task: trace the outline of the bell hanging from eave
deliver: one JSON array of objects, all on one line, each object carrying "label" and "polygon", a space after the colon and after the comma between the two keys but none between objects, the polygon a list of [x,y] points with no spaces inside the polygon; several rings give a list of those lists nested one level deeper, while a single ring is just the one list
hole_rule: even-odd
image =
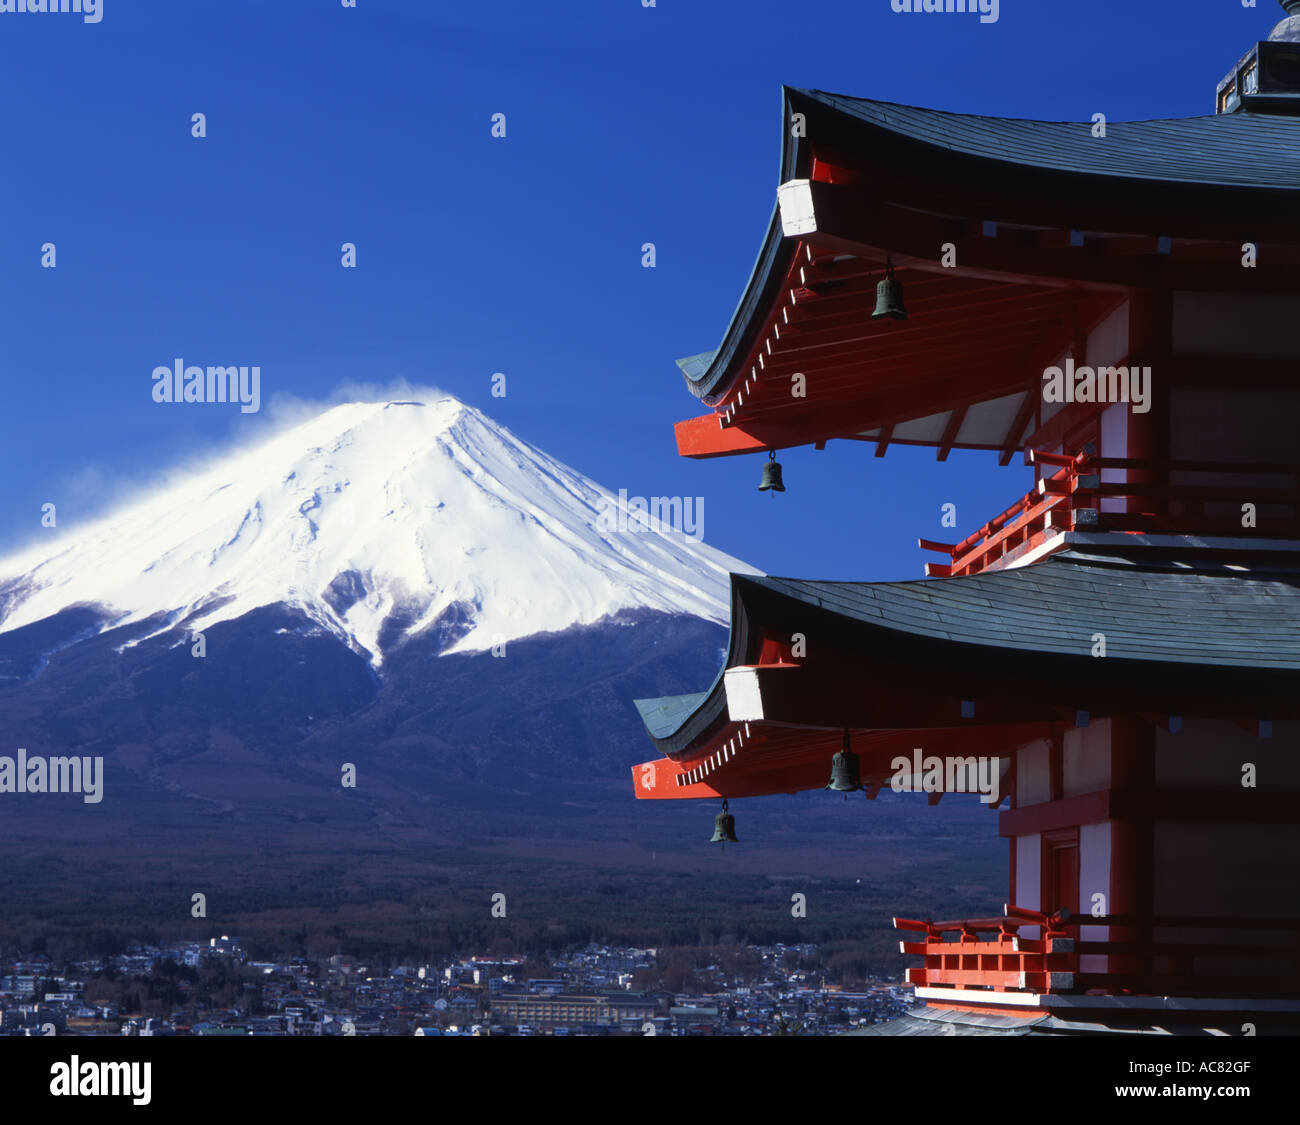
[{"label": "bell hanging from eave", "polygon": [[781,464],[775,460],[775,450],[769,452],[769,459],[763,466],[762,478],[759,487],[759,491],[782,492],[786,490],[783,483]]},{"label": "bell hanging from eave", "polygon": [[735,818],[728,810],[728,802],[724,799],[722,811],[718,813],[715,819],[715,829],[710,843],[722,844],[739,842],[735,834]]},{"label": "bell hanging from eave", "polygon": [[872,316],[873,320],[889,318],[901,321],[907,319],[908,315],[904,306],[902,283],[895,278],[892,263],[887,263],[885,277],[877,284],[877,304]]},{"label": "bell hanging from eave", "polygon": [[844,736],[844,744],[842,749],[833,756],[831,777],[825,789],[846,794],[863,789],[860,779],[860,765],[858,757],[850,751],[848,731]]}]

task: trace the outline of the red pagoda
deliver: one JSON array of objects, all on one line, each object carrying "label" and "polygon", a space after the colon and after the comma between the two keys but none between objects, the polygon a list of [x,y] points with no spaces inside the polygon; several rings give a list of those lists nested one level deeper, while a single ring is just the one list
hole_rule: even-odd
[{"label": "red pagoda", "polygon": [[[1238,1035],[1295,1030],[1300,1014],[1300,331],[1300,0],[1282,0],[1289,16],[1220,82],[1214,116],[1098,125],[983,118],[788,88],[784,97],[782,183],[757,264],[720,348],[680,362],[688,387],[708,410],[675,426],[679,453],[701,459],[847,440],[869,443],[880,458],[894,445],[991,451],[1003,466],[1019,455],[1035,468],[1035,488],[958,542],[919,542],[936,557],[922,581],[875,583],[732,576],[732,626],[725,669],[704,693],[637,702],[659,758],[632,769],[640,799],[731,799],[812,789],[919,789],[933,802],[980,779],[1010,853],[1008,904],[981,919],[895,919],[921,1008],[905,1030],[1167,1030]],[[763,486],[781,488],[780,466],[769,460]]]}]

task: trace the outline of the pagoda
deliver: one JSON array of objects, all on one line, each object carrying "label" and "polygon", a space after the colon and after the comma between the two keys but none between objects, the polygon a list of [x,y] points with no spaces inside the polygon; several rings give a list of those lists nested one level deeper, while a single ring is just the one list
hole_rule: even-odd
[{"label": "pagoda", "polygon": [[[917,582],[843,582],[733,575],[731,633],[724,669],[705,692],[636,703],[659,757],[632,768],[637,798],[717,801],[830,787],[874,799],[884,787],[942,794],[979,788],[1009,846],[1008,898],[979,919],[895,919],[921,1008],[909,1030],[1275,1032],[1300,1026],[1300,231],[1300,0],[1282,0],[1288,16],[1217,85],[1214,115],[1123,123],[1063,123],[970,116],[786,87],[781,182],[757,263],[719,349],[678,362],[704,412],[675,425],[679,453],[693,459],[756,453],[767,458],[763,486],[782,488],[779,450],[845,439],[882,458],[893,445],[984,451],[1033,466],[1035,487],[958,542],[919,542],[934,558]],[[732,835],[731,813],[719,817],[718,839]]]}]

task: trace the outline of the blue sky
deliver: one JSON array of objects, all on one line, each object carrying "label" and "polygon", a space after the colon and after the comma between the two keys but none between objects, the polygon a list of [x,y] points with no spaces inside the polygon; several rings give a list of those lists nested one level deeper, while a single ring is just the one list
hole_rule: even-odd
[{"label": "blue sky", "polygon": [[[1167,2],[1002,0],[997,24],[962,15],[896,15],[886,0],[662,0],[647,10],[640,0],[361,0],[350,10],[336,0],[105,0],[103,22],[88,26],[76,15],[0,13],[0,71],[7,100],[0,118],[0,469],[0,555],[38,535],[42,503],[57,502],[61,534],[93,518],[173,465],[274,426],[277,398],[329,401],[348,382],[434,384],[478,406],[532,442],[616,491],[705,497],[706,540],[772,573],[882,579],[920,576],[915,537],[952,538],[939,524],[941,504],[956,502],[961,536],[1004,508],[1030,484],[1024,467],[998,468],[993,454],[892,450],[882,461],[857,442],[782,454],[790,491],[774,500],[757,492],[760,457],[691,462],[675,456],[671,423],[699,412],[672,361],[717,346],[751,268],[775,197],[782,83],[966,112],[1087,122],[1096,111],[1118,120],[1211,113],[1216,80],[1284,14],[1272,0]],[[256,416],[223,406],[168,407],[151,401],[151,370],[180,356],[194,363],[261,365],[264,411]],[[340,268],[342,243],[356,243],[359,269]],[[207,114],[207,139],[190,137],[192,113]],[[57,269],[41,269],[41,245],[57,244]],[[640,246],[656,243],[658,268],[642,269]],[[507,138],[491,138],[492,114],[507,114]],[[507,374],[507,397],[490,396],[493,372]]]}]

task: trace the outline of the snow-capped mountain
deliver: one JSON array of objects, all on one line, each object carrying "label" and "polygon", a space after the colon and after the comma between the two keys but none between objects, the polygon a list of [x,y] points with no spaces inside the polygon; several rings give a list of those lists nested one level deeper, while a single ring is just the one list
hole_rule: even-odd
[{"label": "snow-capped mountain", "polygon": [[0,633],[16,630],[75,606],[98,605],[127,647],[176,628],[189,635],[269,605],[291,606],[379,666],[391,649],[414,637],[440,633],[443,653],[483,651],[498,643],[597,622],[625,610],[646,609],[725,623],[729,613],[729,571],[753,572],[752,568],[685,535],[610,520],[619,498],[454,398],[430,396],[427,401],[355,403],[334,407],[256,447],[192,474],[86,528],[0,561]]}]

